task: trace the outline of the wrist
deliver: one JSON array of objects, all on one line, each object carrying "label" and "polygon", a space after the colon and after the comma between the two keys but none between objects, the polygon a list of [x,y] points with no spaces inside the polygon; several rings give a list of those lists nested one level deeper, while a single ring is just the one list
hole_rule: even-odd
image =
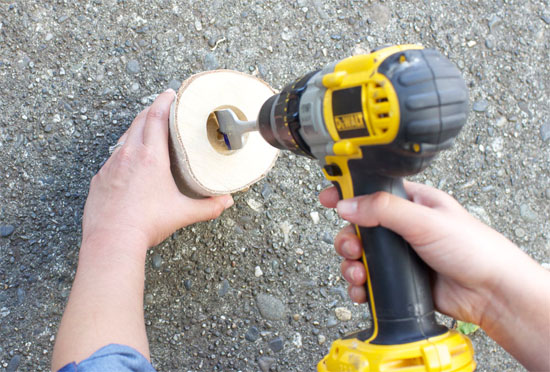
[{"label": "wrist", "polygon": [[133,261],[141,262],[145,260],[146,254],[149,247],[143,235],[134,233],[118,231],[104,231],[90,234],[83,234],[82,244],[80,250],[80,262],[83,259],[95,261],[99,259],[104,260],[117,260],[117,258]]}]

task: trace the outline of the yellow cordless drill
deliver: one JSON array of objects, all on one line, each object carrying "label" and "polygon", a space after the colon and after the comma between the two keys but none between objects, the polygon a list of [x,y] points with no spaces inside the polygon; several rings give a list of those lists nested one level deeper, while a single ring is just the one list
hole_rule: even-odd
[{"label": "yellow cordless drill", "polygon": [[[337,188],[342,199],[383,191],[406,198],[402,178],[422,171],[440,150],[448,148],[466,121],[468,112],[468,91],[459,71],[450,61],[438,52],[415,45],[401,45],[380,48],[367,55],[358,55],[330,64],[321,70],[312,72],[290,84],[263,104],[256,121],[241,122],[230,109],[215,112],[228,149],[235,150],[243,146],[243,134],[257,129],[266,141],[275,147],[320,160],[325,175]],[[334,342],[329,353],[317,364],[318,371],[374,372],[381,371],[433,372],[438,371],[469,372],[475,370],[472,345],[467,337],[436,322],[427,266],[402,237],[383,227],[366,228],[357,226],[356,231],[363,244],[363,259],[368,279],[366,286],[373,325],[370,329],[358,331]]]}]

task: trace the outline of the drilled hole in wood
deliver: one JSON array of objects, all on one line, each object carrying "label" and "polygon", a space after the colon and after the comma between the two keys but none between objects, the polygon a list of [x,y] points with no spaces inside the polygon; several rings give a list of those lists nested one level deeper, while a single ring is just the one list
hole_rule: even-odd
[{"label": "drilled hole in wood", "polygon": [[[226,155],[230,155],[240,150],[229,150],[224,140],[223,136],[219,130],[219,124],[215,112],[220,110],[227,109],[231,109],[236,115],[240,120],[247,121],[246,117],[241,110],[233,106],[220,106],[210,113],[207,119],[206,125],[207,135],[209,142],[214,150],[221,154]],[[248,132],[243,137],[243,145],[247,145],[246,144],[248,137]]]}]

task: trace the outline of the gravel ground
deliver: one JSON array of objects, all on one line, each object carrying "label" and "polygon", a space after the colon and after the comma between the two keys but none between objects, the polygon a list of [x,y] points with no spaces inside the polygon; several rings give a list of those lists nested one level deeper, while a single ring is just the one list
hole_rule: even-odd
[{"label": "gravel ground", "polygon": [[[107,150],[156,93],[179,84],[192,73],[226,67],[260,76],[277,89],[304,73],[338,59],[385,44],[418,43],[441,50],[460,67],[469,86],[472,112],[453,149],[441,155],[431,168],[415,178],[451,193],[470,211],[506,235],[537,260],[547,265],[550,245],[550,123],[549,92],[550,7],[548,1],[373,1],[333,0],[243,1],[227,0],[176,2],[169,1],[99,0],[79,2],[18,0],[0,3],[0,291],[0,367],[8,371],[48,371],[55,336],[76,267],[82,211],[91,177],[108,157]],[[370,323],[365,306],[356,306],[348,300],[332,245],[334,235],[343,224],[334,212],[320,206],[316,194],[327,185],[316,163],[284,153],[267,178],[235,197],[237,204],[217,220],[183,229],[149,253],[146,287],[146,320],[154,366],[160,371],[311,371],[336,337]],[[480,330],[472,336],[480,371],[523,371],[522,367]]]}]

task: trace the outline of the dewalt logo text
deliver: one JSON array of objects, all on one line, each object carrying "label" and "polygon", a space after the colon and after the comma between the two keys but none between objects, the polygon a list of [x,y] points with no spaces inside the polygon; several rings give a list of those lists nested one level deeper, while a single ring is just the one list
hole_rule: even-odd
[{"label": "dewalt logo text", "polygon": [[349,113],[351,114],[339,115],[335,116],[334,119],[337,131],[345,131],[363,129],[365,128],[364,118],[362,112]]}]

